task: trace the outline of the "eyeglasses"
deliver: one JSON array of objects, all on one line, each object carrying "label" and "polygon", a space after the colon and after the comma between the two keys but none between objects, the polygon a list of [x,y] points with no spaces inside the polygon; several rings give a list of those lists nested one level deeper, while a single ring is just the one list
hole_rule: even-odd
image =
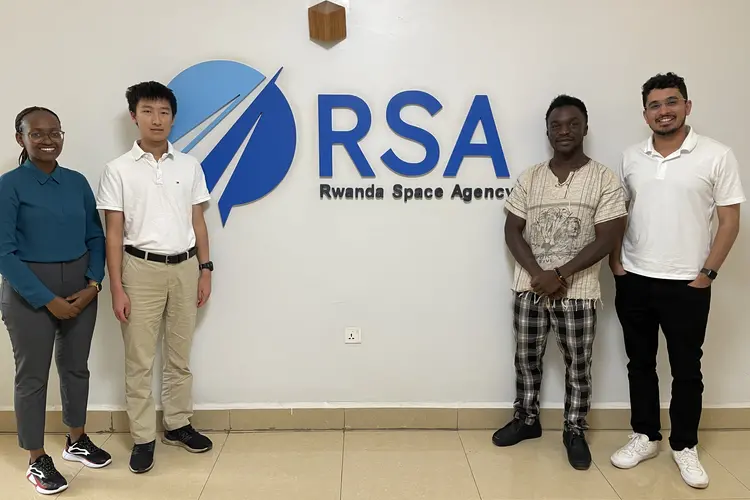
[{"label": "eyeglasses", "polygon": [[663,105],[668,109],[674,109],[683,101],[686,99],[673,97],[667,99],[664,101],[654,101],[647,104],[646,109],[651,112],[655,112],[659,110]]},{"label": "eyeglasses", "polygon": [[43,141],[47,136],[51,141],[59,142],[63,140],[65,133],[62,131],[54,130],[46,133],[44,132],[35,131],[28,133],[28,136],[33,142],[38,143]]}]

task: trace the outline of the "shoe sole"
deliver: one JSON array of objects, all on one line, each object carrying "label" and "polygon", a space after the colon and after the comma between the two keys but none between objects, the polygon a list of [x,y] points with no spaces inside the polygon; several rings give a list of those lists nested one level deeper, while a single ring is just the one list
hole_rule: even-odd
[{"label": "shoe sole", "polygon": [[36,492],[42,495],[54,495],[62,492],[68,489],[68,485],[67,484],[55,490],[46,490],[40,487],[38,483],[32,475],[27,475],[27,480],[33,484],[35,488]]},{"label": "shoe sole", "polygon": [[111,458],[103,464],[97,464],[89,461],[84,458],[70,453],[64,450],[62,456],[63,459],[70,462],[80,462],[85,466],[89,468],[96,469],[100,469],[105,467],[111,464],[112,460]]},{"label": "shoe sole", "polygon": [[541,438],[542,436],[540,433],[539,435],[535,435],[527,437],[525,437],[514,443],[498,443],[493,439],[492,441],[495,446],[500,447],[510,447],[519,444],[524,441]]},{"label": "shoe sole", "polygon": [[153,461],[148,468],[143,470],[138,470],[140,471],[135,470],[129,465],[128,467],[131,472],[135,474],[143,474],[152,470],[155,464]]},{"label": "shoe sole", "polygon": [[167,445],[172,446],[180,447],[191,453],[197,454],[204,453],[211,450],[212,446],[206,447],[208,448],[196,450],[189,447],[184,443],[180,441],[173,441],[166,438],[162,438],[161,440],[163,444]]},{"label": "shoe sole", "polygon": [[[680,475],[684,482],[689,486],[695,489],[700,489],[698,490],[706,489],[709,484],[708,480],[705,484],[695,484],[690,482],[683,476],[681,472],[680,471]],[[677,463],[673,461],[678,468],[679,471],[679,467]]]},{"label": "shoe sole", "polygon": [[638,465],[643,462],[654,458],[658,456],[659,452],[658,450],[652,454],[645,457],[640,460],[633,465],[626,466],[619,464],[615,463],[611,456],[610,459],[610,463],[615,467],[622,470],[628,470],[634,468]]}]

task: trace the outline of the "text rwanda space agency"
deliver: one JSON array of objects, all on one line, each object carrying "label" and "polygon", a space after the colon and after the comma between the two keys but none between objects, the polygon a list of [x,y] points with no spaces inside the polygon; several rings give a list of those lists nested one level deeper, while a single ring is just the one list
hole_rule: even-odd
[{"label": "text rwanda space agency", "polygon": [[[320,184],[319,196],[321,200],[384,200],[384,188],[373,184],[368,187],[353,187],[349,186],[335,187],[328,184]],[[504,200],[509,196],[513,188],[509,187],[463,187],[459,184],[455,184],[449,199],[453,200],[457,199],[467,203],[477,200]],[[394,184],[391,193],[393,199],[405,202],[424,200],[441,200],[445,198],[445,190],[441,187],[405,187],[401,184]]]}]

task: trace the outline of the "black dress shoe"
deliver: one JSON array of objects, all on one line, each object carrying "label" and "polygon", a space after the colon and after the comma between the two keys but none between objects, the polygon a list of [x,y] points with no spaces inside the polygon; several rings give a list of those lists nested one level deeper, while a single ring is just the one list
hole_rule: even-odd
[{"label": "black dress shoe", "polygon": [[535,420],[533,424],[529,425],[525,424],[523,420],[515,418],[505,426],[494,433],[492,439],[493,443],[497,446],[502,447],[512,446],[517,444],[524,440],[538,438],[542,436],[542,429],[539,420]]},{"label": "black dress shoe", "polygon": [[588,470],[592,460],[590,450],[584,435],[583,431],[577,430],[565,430],[563,433],[563,442],[566,448],[569,463],[574,469],[581,470]]}]

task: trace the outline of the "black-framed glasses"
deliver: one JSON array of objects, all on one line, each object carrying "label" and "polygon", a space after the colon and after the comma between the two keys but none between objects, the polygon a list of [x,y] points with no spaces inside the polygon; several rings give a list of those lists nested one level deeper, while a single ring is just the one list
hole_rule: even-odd
[{"label": "black-framed glasses", "polygon": [[36,143],[42,142],[46,137],[55,142],[59,142],[64,140],[65,132],[58,130],[55,130],[48,132],[32,131],[27,134],[32,141]]}]

